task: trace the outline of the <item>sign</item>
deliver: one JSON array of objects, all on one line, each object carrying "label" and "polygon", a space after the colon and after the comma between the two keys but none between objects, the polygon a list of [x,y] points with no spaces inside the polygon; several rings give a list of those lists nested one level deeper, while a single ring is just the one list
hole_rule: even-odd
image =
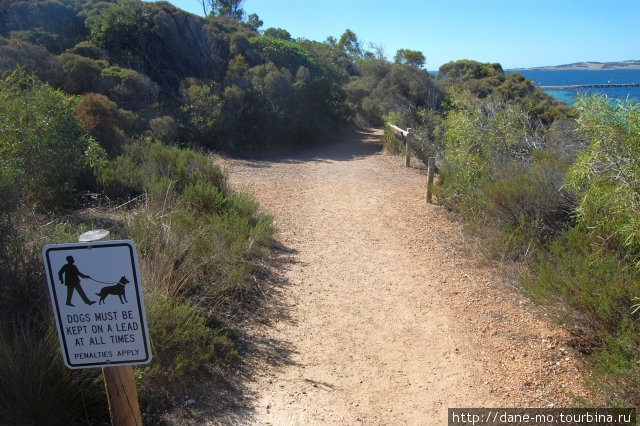
[{"label": "sign", "polygon": [[111,241],[48,245],[43,248],[43,257],[53,311],[65,365],[71,369],[116,366],[148,363],[152,360],[138,268],[136,248],[132,240]]}]

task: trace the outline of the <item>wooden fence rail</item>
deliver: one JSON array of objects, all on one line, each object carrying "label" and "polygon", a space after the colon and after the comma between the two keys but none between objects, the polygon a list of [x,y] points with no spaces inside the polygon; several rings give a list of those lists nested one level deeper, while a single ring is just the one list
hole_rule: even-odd
[{"label": "wooden fence rail", "polygon": [[[389,128],[391,132],[402,137],[405,142],[405,150],[406,152],[405,163],[406,168],[410,166],[410,143],[415,136],[411,128],[403,129],[393,124],[389,124]],[[432,198],[433,184],[435,168],[435,157],[429,157],[427,167],[426,198],[427,203],[432,203]]]}]

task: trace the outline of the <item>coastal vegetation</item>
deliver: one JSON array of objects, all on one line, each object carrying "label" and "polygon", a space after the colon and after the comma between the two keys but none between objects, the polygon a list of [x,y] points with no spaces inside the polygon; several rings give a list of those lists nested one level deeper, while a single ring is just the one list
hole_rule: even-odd
[{"label": "coastal vegetation", "polygon": [[[614,101],[598,95],[580,97],[572,109],[547,98],[518,74],[505,76],[498,64],[482,64],[466,60],[442,65],[437,77],[446,87],[442,106],[434,111],[421,111],[420,121],[409,123],[415,130],[414,149],[423,156],[437,156],[440,175],[437,200],[464,221],[467,230],[480,239],[478,250],[489,260],[519,266],[521,287],[536,301],[549,306],[550,311],[575,337],[574,343],[591,361],[590,387],[602,405],[635,406],[640,400],[640,372],[638,368],[640,333],[638,322],[638,270],[637,245],[638,149],[640,145],[640,106],[636,100]],[[384,138],[393,140],[395,136],[388,134]]]},{"label": "coastal vegetation", "polygon": [[[138,0],[11,0],[0,2],[0,349],[0,417],[16,424],[89,424],[102,422],[106,414],[103,384],[95,370],[69,371],[61,363],[39,251],[47,243],[75,241],[80,233],[97,226],[110,228],[114,238],[131,238],[138,247],[154,356],[153,363],[136,371],[145,419],[151,422],[179,403],[190,383],[210,365],[231,366],[238,351],[224,313],[257,291],[254,279],[271,246],[272,220],[249,195],[235,192],[208,154],[214,150],[236,155],[252,155],[319,144],[343,125],[395,125],[414,128],[416,137],[410,147],[421,160],[436,155],[440,174],[437,200],[465,222],[469,230],[484,238],[485,253],[489,259],[525,264],[528,268],[521,285],[536,299],[553,305],[592,356],[595,380],[606,404],[636,405],[640,402],[639,331],[631,306],[637,302],[640,243],[638,239],[638,105],[630,101],[617,106],[601,98],[583,98],[573,109],[550,98],[518,73],[505,73],[500,65],[464,60],[444,64],[434,78],[427,71],[424,53],[401,48],[390,62],[380,49],[367,50],[352,30],[322,42],[293,38],[284,28],[261,29],[260,17],[243,13],[240,2],[202,2],[205,18],[186,13],[165,2],[149,3]],[[382,137],[389,152],[401,152],[399,140],[388,132]]]}]

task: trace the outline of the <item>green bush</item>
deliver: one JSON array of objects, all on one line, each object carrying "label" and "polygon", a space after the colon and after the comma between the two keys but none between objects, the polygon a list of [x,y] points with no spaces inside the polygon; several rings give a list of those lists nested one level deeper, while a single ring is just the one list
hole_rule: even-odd
[{"label": "green bush", "polygon": [[104,171],[102,178],[109,195],[131,191],[131,196],[146,191],[149,209],[133,215],[127,226],[127,231],[141,252],[150,283],[155,283],[148,290],[152,293],[158,292],[178,299],[186,297],[207,297],[218,300],[226,290],[237,288],[248,275],[247,260],[269,243],[272,233],[271,224],[272,218],[259,212],[257,202],[247,195],[235,194],[229,187],[224,173],[206,157],[189,150],[168,147],[156,143],[131,146]]},{"label": "green bush", "polygon": [[554,99],[537,88],[531,81],[526,79],[519,73],[513,73],[505,74],[500,63],[482,63],[470,60],[460,60],[442,65],[439,70],[436,79],[442,82],[446,87],[469,91],[479,98],[492,98],[498,100],[508,100],[526,110],[529,114],[547,124],[551,124],[555,120],[574,116],[573,112],[563,103]]},{"label": "green bush", "polygon": [[401,138],[390,131],[385,127],[384,131],[380,139],[383,144],[383,147],[386,152],[393,154],[399,154],[404,148],[404,144]]},{"label": "green bush", "polygon": [[539,261],[534,277],[524,281],[524,285],[535,298],[553,304],[560,303],[570,307],[564,311],[564,319],[572,326],[578,325],[586,339],[593,342],[595,349],[591,383],[596,392],[602,393],[610,405],[635,406],[640,403],[640,325],[637,314],[632,314],[632,306],[640,294],[640,239],[638,235],[640,172],[639,152],[640,142],[640,107],[636,102],[626,101],[618,105],[603,97],[594,96],[580,99],[578,104],[580,131],[589,139],[590,145],[582,151],[567,173],[567,187],[573,190],[578,201],[575,217],[576,226],[550,245],[548,254]]},{"label": "green bush", "polygon": [[194,306],[166,298],[157,298],[146,303],[146,311],[153,351],[153,360],[149,367],[142,368],[143,390],[145,383],[152,384],[161,378],[171,381],[196,371],[217,355],[221,359],[228,361],[232,359],[237,352],[234,347],[233,343],[220,328],[211,328],[207,323],[207,318],[197,312]]},{"label": "green bush", "polygon": [[149,123],[149,134],[152,139],[158,140],[162,142],[167,143],[176,141],[179,134],[177,126],[174,119],[170,116],[164,116],[153,118]]},{"label": "green bush", "polygon": [[432,143],[432,149],[440,148],[440,203],[461,214],[469,229],[482,235],[488,240],[483,249],[489,258],[512,259],[530,258],[553,238],[561,234],[571,226],[575,200],[572,194],[566,190],[564,176],[576,152],[565,148],[563,144],[549,141],[544,127],[517,104],[489,99],[480,99],[467,92],[450,91],[448,99],[450,106],[443,121],[435,120],[433,129],[427,129],[427,133],[444,141]]},{"label": "green bush", "polygon": [[583,132],[589,139],[590,145],[580,155],[569,171],[567,180],[569,187],[575,191],[580,201],[577,212],[579,220],[587,226],[596,238],[602,238],[606,245],[613,249],[636,266],[640,266],[640,103],[634,100],[620,101],[617,105],[605,97],[592,96],[580,98],[576,105],[580,114],[579,123]]},{"label": "green bush", "polygon": [[64,74],[64,80],[61,86],[65,92],[72,94],[80,94],[97,91],[97,85],[102,71],[98,62],[92,59],[71,53],[63,53],[58,58],[61,67]]},{"label": "green bush", "polygon": [[278,67],[286,67],[290,72],[295,73],[302,65],[313,72],[318,68],[318,62],[311,52],[304,47],[295,42],[266,36],[250,37],[249,41],[252,47],[259,50],[262,54],[267,62],[272,62]]},{"label": "green bush", "polygon": [[75,117],[75,100],[26,74],[23,69],[19,68],[0,81],[0,160],[3,166],[2,181],[0,188],[6,189],[10,184],[29,203],[34,203],[42,210],[58,210],[72,203],[82,180],[91,179],[93,167],[101,166],[104,153],[94,141],[84,135],[81,127]]},{"label": "green bush", "polygon": [[640,294],[640,272],[612,251],[603,250],[598,239],[594,239],[587,228],[580,225],[552,243],[547,254],[539,261],[533,278],[523,279],[523,285],[535,300],[556,306],[569,306],[556,311],[564,323],[580,332],[584,341],[591,341],[595,351],[590,384],[595,391],[601,393],[609,404],[621,406],[636,406],[640,401],[640,372],[637,364],[640,359],[640,326],[637,315],[632,318],[631,311],[634,297]]},{"label": "green bush", "polygon": [[125,146],[123,154],[114,159],[109,166],[103,170],[100,176],[100,181],[107,195],[111,197],[122,198],[141,194],[145,191],[153,192],[155,196],[162,197],[168,191],[181,195],[187,186],[200,181],[216,187],[226,194],[229,190],[224,173],[206,157],[191,150],[168,147],[158,143],[143,143]]}]

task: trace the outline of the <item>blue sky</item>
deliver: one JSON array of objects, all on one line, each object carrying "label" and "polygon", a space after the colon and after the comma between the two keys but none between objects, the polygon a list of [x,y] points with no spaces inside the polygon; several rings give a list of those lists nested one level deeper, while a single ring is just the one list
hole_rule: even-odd
[{"label": "blue sky", "polygon": [[[339,37],[347,29],[351,29],[365,45],[369,43],[383,46],[387,57],[392,58],[398,49],[403,48],[422,51],[425,56],[427,69],[436,70],[444,63],[452,60],[471,59],[483,62],[500,62],[505,69],[563,64],[585,61],[605,62],[627,60],[640,60],[640,0],[384,0],[246,0],[243,6],[247,14],[256,13],[264,23],[263,30],[270,27],[284,28],[296,38],[324,41],[329,36]],[[183,10],[202,15],[202,7],[197,0],[169,0]]]}]

